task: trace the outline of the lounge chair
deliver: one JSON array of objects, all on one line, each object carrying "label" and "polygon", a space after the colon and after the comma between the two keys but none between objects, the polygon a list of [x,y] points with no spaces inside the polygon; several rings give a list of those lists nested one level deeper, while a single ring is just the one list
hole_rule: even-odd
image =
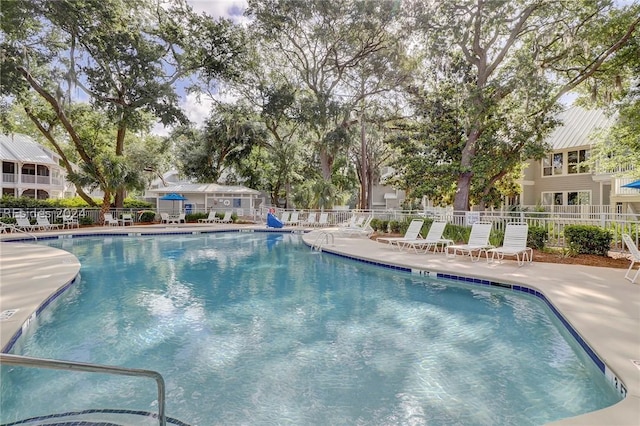
[{"label": "lounge chair", "polygon": [[310,227],[314,227],[317,225],[316,216],[316,212],[309,212],[306,219],[303,221],[299,222],[300,227],[301,226]]},{"label": "lounge chair", "polygon": [[528,226],[526,223],[518,223],[512,222],[506,224],[503,245],[498,247],[487,250],[487,259],[490,252],[492,261],[497,257],[499,261],[503,260],[504,256],[515,256],[519,266],[523,266],[527,262],[532,262],[533,258],[533,250],[527,246]]},{"label": "lounge chair", "polygon": [[36,227],[40,229],[45,230],[59,229],[61,225],[53,223],[55,224],[50,223],[50,222],[47,216],[38,215],[36,221],[37,219],[37,223]]},{"label": "lounge chair", "polygon": [[37,228],[36,226],[31,224],[29,219],[25,217],[16,217],[16,228],[23,230],[29,231],[33,231]]},{"label": "lounge chair", "polygon": [[283,225],[287,225],[289,221],[290,217],[290,213],[291,212],[283,211],[279,220]]},{"label": "lounge chair", "polygon": [[119,223],[117,219],[113,218],[112,214],[110,213],[105,213],[104,216],[104,225],[107,226],[119,226]]},{"label": "lounge chair", "polygon": [[79,228],[79,222],[77,216],[75,216],[71,214],[63,214],[63,228],[67,228],[72,229],[75,225],[75,227]]},{"label": "lounge chair", "polygon": [[629,250],[631,255],[631,263],[625,275],[625,279],[629,280],[633,284],[637,278],[640,273],[640,269],[636,270],[635,274],[631,277],[632,270],[635,263],[640,262],[640,252],[636,244],[631,237],[627,234],[623,234],[622,237],[625,244]]},{"label": "lounge chair", "polygon": [[132,214],[128,213],[123,213],[121,218],[120,221],[123,226],[126,226],[127,224],[132,225],[134,225],[134,222]]},{"label": "lounge chair", "polygon": [[319,217],[317,224],[318,227],[322,227],[327,226],[329,225],[328,218],[329,213],[325,212],[322,212]]},{"label": "lounge chair", "polygon": [[180,213],[177,218],[177,222],[180,223],[186,223],[186,213]]},{"label": "lounge chair", "polygon": [[169,224],[170,218],[168,213],[164,212],[162,213],[160,213],[161,219],[161,223]]},{"label": "lounge chair", "polygon": [[412,241],[399,241],[400,248],[413,248],[416,253],[417,253],[419,249],[424,249],[427,253],[433,248],[433,252],[437,252],[439,247],[443,247],[443,252],[449,245],[454,244],[452,240],[443,238],[442,236],[448,222],[442,221],[433,221],[429,229],[426,238]]},{"label": "lounge chair", "polygon": [[219,223],[230,223],[233,221],[231,215],[232,217],[232,212],[230,211],[226,211],[223,218],[216,218],[214,221],[214,222]]},{"label": "lounge chair", "polygon": [[369,237],[374,231],[370,224],[374,216],[369,216],[365,219],[363,215],[362,222],[359,217],[354,226],[350,226],[338,228],[337,233],[342,236],[350,237],[355,236],[360,236]]},{"label": "lounge chair", "polygon": [[293,212],[292,212],[288,221],[285,225],[296,226],[298,226],[300,222],[299,217],[299,212],[295,211]]},{"label": "lounge chair", "polygon": [[198,222],[201,223],[211,223],[215,222],[217,218],[216,216],[216,212],[212,210],[209,213],[208,217],[204,219],[198,219]]},{"label": "lounge chair", "polygon": [[[450,244],[445,249],[445,253],[447,257],[455,257],[457,253],[464,254],[468,254],[474,262],[478,261],[484,252],[487,257],[487,250],[494,248],[489,242],[489,239],[492,227],[492,223],[477,222],[472,225],[471,233],[467,244]],[[474,252],[478,252],[477,259],[473,254]]]},{"label": "lounge chair", "polygon": [[377,241],[386,242],[392,246],[396,246],[396,247],[400,248],[403,246],[399,242],[406,243],[417,240],[423,239],[420,233],[424,222],[422,219],[413,219],[410,223],[403,237],[387,237],[377,238]]}]

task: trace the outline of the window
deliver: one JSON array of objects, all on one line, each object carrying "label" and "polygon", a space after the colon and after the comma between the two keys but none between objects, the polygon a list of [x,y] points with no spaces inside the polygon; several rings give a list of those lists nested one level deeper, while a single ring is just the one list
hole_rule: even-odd
[{"label": "window", "polygon": [[563,153],[552,153],[542,160],[543,172],[543,176],[561,175],[563,172]]},{"label": "window", "polygon": [[590,155],[590,150],[584,149],[583,150],[569,151],[567,154],[567,160],[568,174],[589,173],[589,167],[587,163]]},{"label": "window", "polygon": [[585,205],[590,204],[590,191],[570,191],[566,192],[542,192],[542,204],[545,205]]}]

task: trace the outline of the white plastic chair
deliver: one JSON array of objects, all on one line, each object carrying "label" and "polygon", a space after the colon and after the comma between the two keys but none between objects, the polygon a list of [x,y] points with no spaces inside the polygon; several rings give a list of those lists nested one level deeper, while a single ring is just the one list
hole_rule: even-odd
[{"label": "white plastic chair", "polygon": [[233,221],[232,218],[232,211],[226,211],[223,218],[216,218],[214,221],[214,222],[219,223],[230,223]]},{"label": "white plastic chair", "polygon": [[216,212],[213,210],[212,209],[209,213],[208,217],[204,219],[198,219],[198,222],[201,223],[211,223],[216,221]]},{"label": "white plastic chair", "polygon": [[128,213],[123,213],[122,215],[122,219],[120,219],[120,221],[124,227],[125,226],[128,224],[131,225],[134,225],[134,222],[132,214]]},{"label": "white plastic chair", "polygon": [[433,252],[437,252],[439,247],[443,246],[443,252],[449,245],[453,244],[453,240],[442,238],[447,222],[443,221],[433,221],[429,229],[426,238],[412,241],[399,241],[398,244],[402,244],[401,248],[407,248],[412,247],[416,253],[422,248],[428,253],[433,247]]},{"label": "white plastic chair", "polygon": [[37,227],[43,230],[48,230],[57,229],[61,228],[59,224],[51,224],[47,216],[39,215],[38,215],[36,221],[37,219]]},{"label": "white plastic chair", "polygon": [[487,250],[487,261],[488,259],[488,254],[491,253],[491,260],[493,261],[497,255],[499,261],[503,260],[504,256],[515,256],[519,266],[523,266],[527,262],[532,262],[533,258],[533,250],[527,246],[528,226],[526,223],[518,223],[512,222],[506,224],[503,245],[498,247]]},{"label": "white plastic chair", "polygon": [[635,263],[640,262],[640,252],[637,246],[631,237],[627,234],[623,234],[622,238],[625,244],[629,250],[631,255],[631,263],[625,275],[625,279],[629,280],[633,284],[637,278],[640,273],[640,269],[636,270],[635,274],[631,277],[632,270]]},{"label": "white plastic chair", "polygon": [[[457,244],[448,245],[445,249],[445,253],[447,257],[455,257],[457,253],[464,254],[468,254],[474,262],[478,261],[484,252],[487,257],[487,250],[494,248],[489,242],[489,239],[492,227],[492,223],[477,222],[472,225],[471,233],[467,244]],[[477,259],[472,253],[477,251],[478,253]]]},{"label": "white plastic chair", "polygon": [[405,232],[404,236],[400,237],[385,237],[377,238],[377,241],[386,242],[392,246],[399,248],[399,249],[403,247],[403,244],[418,240],[422,240],[422,236],[420,234],[424,221],[421,219],[413,219]]},{"label": "white plastic chair", "polygon": [[104,225],[111,226],[118,226],[119,224],[118,220],[114,218],[113,217],[111,213],[105,213],[104,216]]}]

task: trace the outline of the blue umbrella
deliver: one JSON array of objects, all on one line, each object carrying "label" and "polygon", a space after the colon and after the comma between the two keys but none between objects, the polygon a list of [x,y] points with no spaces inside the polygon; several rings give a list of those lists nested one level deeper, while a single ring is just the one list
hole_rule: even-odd
[{"label": "blue umbrella", "polygon": [[172,207],[172,211],[174,211],[175,203],[175,201],[183,201],[187,200],[187,198],[177,193],[170,193],[160,197],[160,200],[169,200],[173,202]]},{"label": "blue umbrella", "polygon": [[640,180],[635,181],[621,186],[624,187],[629,188],[640,189]]}]

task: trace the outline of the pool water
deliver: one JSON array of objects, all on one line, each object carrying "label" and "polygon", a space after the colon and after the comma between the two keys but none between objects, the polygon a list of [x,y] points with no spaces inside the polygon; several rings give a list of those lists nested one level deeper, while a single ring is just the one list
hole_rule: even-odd
[{"label": "pool water", "polygon": [[[13,351],[18,354],[157,370],[167,382],[167,415],[192,425],[267,424],[321,425],[328,424],[384,425],[404,424],[453,425],[537,425],[603,408],[621,399],[599,370],[539,299],[501,289],[486,288],[408,274],[311,251],[296,235],[269,233],[221,233],[213,234],[134,237],[56,239],[46,243],[73,252],[82,263],[80,283],[48,311],[35,331],[22,337]],[[18,368],[2,368],[0,422],[5,423],[34,416],[96,408],[158,411],[155,383],[150,379]]]}]

